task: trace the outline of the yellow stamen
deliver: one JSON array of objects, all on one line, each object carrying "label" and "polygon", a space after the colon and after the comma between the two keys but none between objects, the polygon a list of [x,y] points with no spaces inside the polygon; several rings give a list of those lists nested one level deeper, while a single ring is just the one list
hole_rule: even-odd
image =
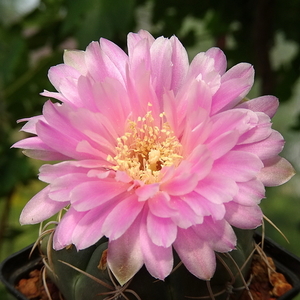
[{"label": "yellow stamen", "polygon": [[128,121],[128,127],[127,131],[124,135],[117,139],[116,151],[117,153],[115,157],[108,155],[107,160],[115,164],[112,168],[116,170],[126,171],[128,175],[135,179],[144,181],[147,184],[158,182],[160,171],[164,166],[178,166],[183,157],[182,156],[182,146],[174,134],[167,122],[163,122],[162,118],[165,116],[165,112],[160,114],[161,122],[162,123],[160,127],[154,125],[154,119],[151,111],[148,111],[144,117],[138,117],[136,121]]}]

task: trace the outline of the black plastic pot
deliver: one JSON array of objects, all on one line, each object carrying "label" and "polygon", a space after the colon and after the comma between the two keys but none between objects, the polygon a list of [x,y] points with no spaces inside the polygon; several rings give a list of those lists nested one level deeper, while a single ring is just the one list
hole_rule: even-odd
[{"label": "black plastic pot", "polygon": [[7,258],[1,263],[0,268],[0,279],[6,287],[9,292],[19,300],[29,300],[15,288],[15,284],[19,283],[19,280],[26,277],[32,270],[36,269],[40,269],[43,265],[39,253],[37,249],[33,252],[31,256],[30,255],[31,250],[33,245],[31,245],[13,254]]},{"label": "black plastic pot", "polygon": [[[29,259],[29,255],[32,248],[32,244],[24,249],[10,256],[0,264],[0,279],[4,284],[10,293],[15,296],[16,299],[21,300],[29,300],[17,290],[16,291],[15,285],[21,278],[25,278],[32,270],[43,267],[38,251],[34,251]],[[278,299],[279,300],[290,300],[300,293],[300,258],[292,254],[279,245],[266,237],[264,249],[267,255],[272,257],[276,265],[278,272],[283,273],[288,281],[293,287],[293,288]],[[258,234],[254,237],[258,243],[261,238]]]}]

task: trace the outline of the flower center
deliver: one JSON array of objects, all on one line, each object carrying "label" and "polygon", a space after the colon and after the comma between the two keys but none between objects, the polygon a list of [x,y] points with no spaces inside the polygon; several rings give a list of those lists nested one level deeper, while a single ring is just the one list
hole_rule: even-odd
[{"label": "flower center", "polygon": [[144,117],[138,117],[137,121],[128,121],[128,128],[125,134],[117,139],[117,144],[116,149],[117,153],[116,157],[108,156],[107,160],[116,164],[112,169],[117,170],[126,171],[128,175],[135,179],[144,181],[147,184],[158,182],[160,171],[164,166],[178,166],[182,159],[181,152],[182,146],[174,134],[167,122],[163,122],[164,113],[160,114],[161,122],[160,128],[154,124],[154,119],[151,111],[148,111]]}]

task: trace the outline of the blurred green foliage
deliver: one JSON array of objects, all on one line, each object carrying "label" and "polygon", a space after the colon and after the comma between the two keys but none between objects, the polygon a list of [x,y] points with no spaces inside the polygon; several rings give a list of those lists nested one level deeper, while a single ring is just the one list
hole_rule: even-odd
[{"label": "blurred green foliage", "polygon": [[[208,46],[218,46],[225,52],[231,65],[244,61],[252,63],[257,73],[256,94],[275,94],[287,107],[291,103],[293,112],[278,122],[279,128],[284,121],[290,124],[283,129],[293,131],[292,139],[299,134],[300,124],[300,107],[299,100],[291,102],[300,74],[300,53],[299,48],[300,40],[299,19],[300,0],[283,1],[277,0],[247,0],[243,1],[227,0],[222,1],[214,0],[163,0],[84,0],[0,0],[0,183],[0,260],[27,243],[33,242],[35,238],[32,227],[19,227],[18,216],[23,206],[43,185],[37,181],[38,164],[26,158],[16,149],[11,150],[10,146],[25,135],[18,132],[20,127],[15,120],[40,114],[45,99],[38,95],[43,89],[54,90],[47,77],[49,67],[62,62],[63,49],[68,48],[84,49],[91,41],[104,37],[113,41],[126,50],[126,37],[128,32],[145,28],[155,36],[168,36],[177,35],[191,54],[204,50]],[[285,210],[284,218],[288,218],[289,214],[297,213],[293,223],[293,238],[299,237],[300,227],[299,194],[295,191],[284,189],[283,196],[270,192],[270,197],[276,197],[276,203],[267,216],[277,218],[280,224],[280,211]],[[284,37],[283,46],[287,42],[295,46],[295,51],[289,55],[285,50],[279,55],[272,56],[278,34]],[[289,210],[284,209],[286,202],[280,202],[280,197],[289,197]],[[270,206],[266,201],[263,208],[268,210]],[[291,203],[296,203],[294,210]],[[300,165],[298,156],[296,164]]]}]

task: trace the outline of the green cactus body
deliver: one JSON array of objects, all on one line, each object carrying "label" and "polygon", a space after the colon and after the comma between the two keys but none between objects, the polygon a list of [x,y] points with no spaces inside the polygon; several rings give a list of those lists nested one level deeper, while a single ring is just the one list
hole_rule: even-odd
[{"label": "green cactus body", "polygon": [[[46,246],[50,239],[44,239],[42,245],[42,251],[46,256],[50,268],[47,269],[47,274],[58,287],[66,300],[82,300],[87,299],[91,300],[96,299],[100,300],[117,299],[130,299],[152,300],[156,299],[167,300],[200,299],[217,299],[215,300],[237,299],[245,286],[245,281],[248,278],[251,261],[250,257],[254,248],[253,235],[253,231],[235,229],[238,239],[237,249],[229,253],[233,259],[228,258],[228,254],[217,254],[217,268],[215,274],[209,283],[199,279],[189,273],[174,252],[175,261],[174,266],[179,265],[164,281],[157,280],[150,275],[144,267],[136,274],[130,282],[120,287],[117,282],[110,273],[106,264],[106,257],[108,242],[106,238],[103,238],[94,245],[78,252],[74,246],[62,250],[56,251],[51,248],[47,255]],[[239,272],[237,266],[243,269]],[[98,282],[94,279],[97,278]]]}]

